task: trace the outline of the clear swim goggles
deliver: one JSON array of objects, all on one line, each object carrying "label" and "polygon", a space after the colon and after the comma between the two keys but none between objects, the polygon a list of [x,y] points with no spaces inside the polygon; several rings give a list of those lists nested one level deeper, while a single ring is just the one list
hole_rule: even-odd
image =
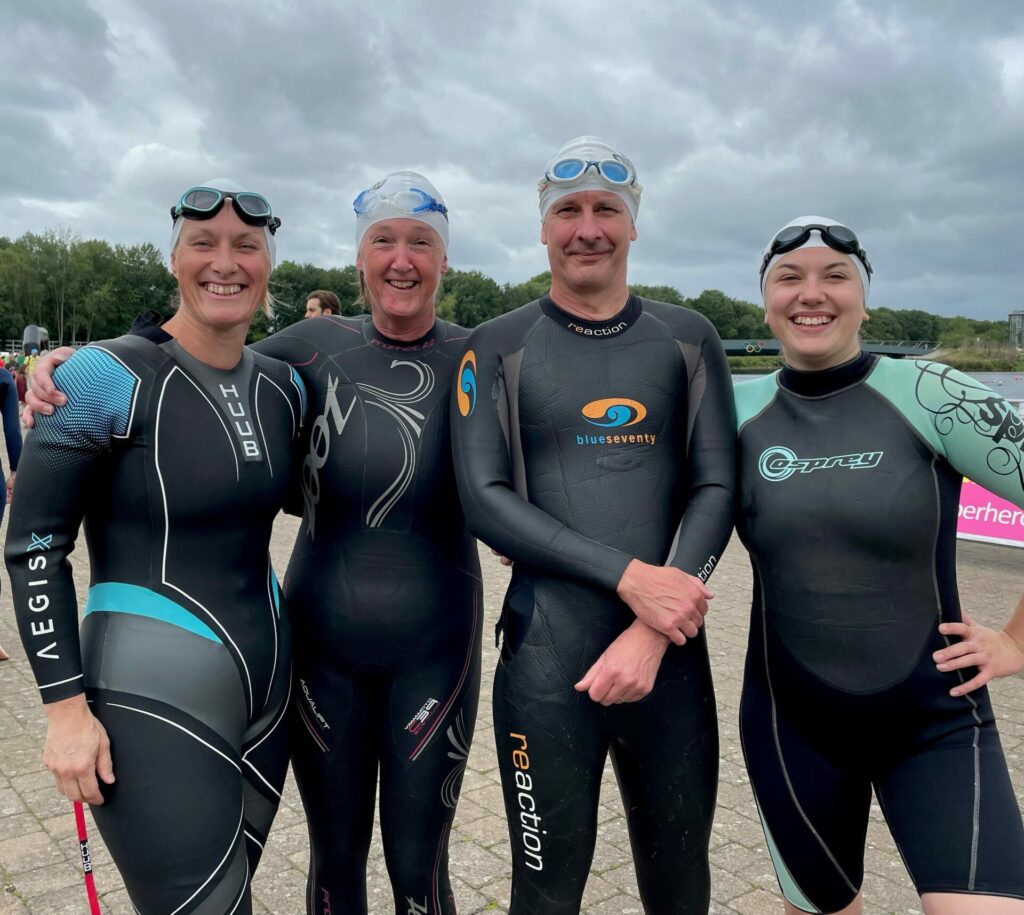
[{"label": "clear swim goggles", "polygon": [[591,160],[575,157],[570,157],[560,160],[547,170],[544,177],[546,182],[557,185],[572,185],[582,180],[590,168],[594,168],[600,178],[608,185],[617,188],[627,187],[636,184],[636,171],[631,161],[615,153],[612,157],[599,160]]},{"label": "clear swim goggles", "polygon": [[760,267],[759,275],[762,279],[769,264],[775,256],[800,248],[810,237],[811,231],[818,231],[823,242],[833,249],[858,258],[864,266],[869,278],[873,271],[866,254],[853,230],[841,225],[830,225],[810,224],[803,226],[790,226],[783,229],[776,235],[765,254]]},{"label": "clear swim goggles", "polygon": [[438,212],[448,221],[448,210],[446,206],[424,190],[414,187],[406,188],[391,194],[381,194],[380,189],[387,179],[384,179],[358,195],[353,202],[354,211],[359,216],[370,214],[383,204],[388,204],[397,211],[411,216],[428,212]]},{"label": "clear swim goggles", "polygon": [[213,188],[199,186],[189,189],[182,194],[178,202],[170,211],[173,220],[182,217],[198,220],[212,219],[222,208],[226,200],[230,200],[237,216],[247,224],[267,228],[273,235],[281,224],[281,220],[273,215],[269,201],[260,194],[244,191],[226,192]]}]

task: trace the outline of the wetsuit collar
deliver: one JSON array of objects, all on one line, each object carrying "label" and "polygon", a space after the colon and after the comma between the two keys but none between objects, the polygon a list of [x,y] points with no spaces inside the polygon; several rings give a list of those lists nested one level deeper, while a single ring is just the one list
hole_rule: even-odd
[{"label": "wetsuit collar", "polygon": [[129,331],[130,334],[140,336],[159,344],[165,343],[174,338],[162,329],[162,324],[169,319],[152,310],[148,310],[136,317]]},{"label": "wetsuit collar", "polygon": [[779,374],[779,382],[782,387],[798,395],[810,397],[828,395],[862,381],[868,375],[879,357],[873,354],[862,351],[853,359],[840,365],[819,371],[800,371],[784,365]]},{"label": "wetsuit collar", "polygon": [[379,332],[374,324],[370,315],[365,315],[363,326],[364,338],[372,345],[387,350],[411,351],[428,349],[444,338],[443,322],[436,318],[430,330],[424,335],[416,340],[406,341],[396,340],[388,337]]},{"label": "wetsuit collar", "polygon": [[556,323],[582,337],[595,338],[604,338],[617,336],[635,323],[642,313],[642,308],[639,298],[634,295],[630,295],[624,308],[612,318],[597,322],[585,320],[569,313],[558,306],[548,294],[539,299],[541,310]]}]

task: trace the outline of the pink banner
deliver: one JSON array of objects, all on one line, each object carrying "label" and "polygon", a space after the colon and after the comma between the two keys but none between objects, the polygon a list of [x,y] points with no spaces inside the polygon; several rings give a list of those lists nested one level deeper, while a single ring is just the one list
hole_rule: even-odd
[{"label": "pink banner", "polygon": [[1019,547],[1024,547],[1024,510],[990,492],[979,485],[965,478],[961,489],[957,531],[960,538]]}]

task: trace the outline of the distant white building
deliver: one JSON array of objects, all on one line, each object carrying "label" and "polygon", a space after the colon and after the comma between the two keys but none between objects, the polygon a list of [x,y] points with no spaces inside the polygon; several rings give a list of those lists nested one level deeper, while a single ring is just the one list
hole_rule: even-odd
[{"label": "distant white building", "polygon": [[1008,317],[1009,327],[1009,344],[1018,348],[1024,348],[1024,310],[1011,312]]}]

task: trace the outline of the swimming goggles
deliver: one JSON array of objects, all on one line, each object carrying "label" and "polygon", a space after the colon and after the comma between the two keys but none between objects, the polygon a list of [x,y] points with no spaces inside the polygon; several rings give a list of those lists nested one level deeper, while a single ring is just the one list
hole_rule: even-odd
[{"label": "swimming goggles", "polygon": [[411,216],[428,212],[438,212],[448,221],[448,208],[431,195],[415,186],[385,195],[378,190],[383,186],[384,180],[370,188],[361,192],[354,200],[353,207],[356,214],[360,216],[369,214],[385,203],[390,205],[397,211]]},{"label": "swimming goggles", "polygon": [[213,218],[223,207],[225,200],[231,200],[236,215],[245,223],[256,226],[266,227],[273,235],[281,224],[281,220],[272,214],[270,203],[262,195],[251,192],[223,192],[215,188],[203,187],[194,187],[184,192],[175,206],[170,209],[172,219],[183,217],[191,219],[202,220]]},{"label": "swimming goggles", "polygon": [[858,257],[864,266],[869,278],[873,271],[866,254],[853,231],[842,225],[827,226],[816,224],[801,226],[790,226],[783,229],[776,235],[764,256],[760,268],[759,275],[762,279],[770,261],[776,256],[800,248],[809,239],[812,231],[818,231],[823,242],[835,250]]},{"label": "swimming goggles", "polygon": [[587,160],[582,158],[572,157],[560,160],[545,172],[545,181],[557,185],[571,185],[582,180],[590,168],[594,168],[603,181],[612,187],[626,187],[636,183],[636,170],[628,159],[617,154],[609,158],[598,160]]}]

